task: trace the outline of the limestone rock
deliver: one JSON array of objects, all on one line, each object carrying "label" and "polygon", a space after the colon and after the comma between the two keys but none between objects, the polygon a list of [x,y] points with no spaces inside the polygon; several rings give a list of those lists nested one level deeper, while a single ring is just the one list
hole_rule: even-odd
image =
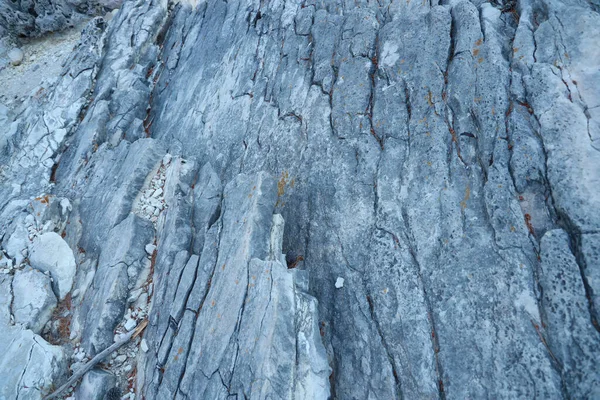
[{"label": "limestone rock", "polygon": [[12,310],[16,322],[22,324],[27,328],[38,334],[40,333],[46,323],[50,320],[52,313],[56,307],[57,301],[51,286],[50,278],[40,271],[27,266],[24,270],[17,271],[14,276],[12,284],[13,299]]},{"label": "limestone rock", "polygon": [[[132,0],[122,3],[110,20],[92,18],[56,80],[39,93],[24,94],[0,118],[0,221],[1,261],[0,320],[11,325],[13,273],[27,263],[24,233],[59,232],[74,252],[77,268],[72,283],[79,296],[61,303],[63,328],[92,355],[111,344],[125,329],[147,319],[142,352],[137,341],[122,352],[128,361],[110,367],[117,377],[116,392],[127,393],[129,374],[136,370],[136,398],[337,398],[344,399],[583,398],[597,396],[600,277],[597,266],[600,255],[600,122],[600,18],[598,0],[443,1],[439,2],[342,0],[297,2]],[[95,14],[99,1],[0,1],[0,21],[4,34],[32,36],[72,23],[79,13]]]},{"label": "limestone rock", "polygon": [[76,262],[72,250],[61,236],[53,232],[48,232],[39,236],[33,243],[31,250],[30,260],[31,266],[43,272],[49,272],[53,280],[53,287],[55,292],[61,301],[71,290],[76,271]]},{"label": "limestone rock", "polygon": [[18,327],[11,327],[3,325],[0,329],[0,368],[3,372],[0,376],[0,398],[13,399],[19,398],[30,399],[40,399],[52,389],[53,385],[64,372],[65,362],[62,349],[58,346],[52,346],[39,336],[28,330]]},{"label": "limestone rock", "polygon": [[8,57],[10,61],[13,66],[17,66],[21,64],[23,60],[24,56],[24,54],[22,50],[18,48],[14,48],[7,52]]},{"label": "limestone rock", "polygon": [[561,367],[567,391],[575,398],[593,398],[600,395],[600,369],[594,355],[600,351],[600,337],[590,322],[591,317],[589,312],[580,270],[574,257],[569,248],[568,236],[564,230],[550,230],[542,237],[541,246],[542,268],[544,272],[540,283],[543,291],[542,303],[546,312],[546,330],[548,334],[548,340],[549,350]]},{"label": "limestone rock", "polygon": [[137,278],[145,263],[146,257],[145,246],[153,236],[153,230],[150,222],[141,219],[131,213],[127,218],[110,231],[108,240],[103,246],[98,265],[92,284],[92,288],[86,293],[86,297],[83,303],[83,314],[85,318],[83,330],[83,346],[87,354],[94,355],[103,350],[113,343],[113,332],[119,322],[123,317],[127,303],[129,292],[136,282]]},{"label": "limestone rock", "polygon": [[18,0],[0,2],[0,28],[4,28],[6,32],[15,36],[38,36],[42,34],[60,30],[65,28],[84,18],[84,14],[93,15],[99,15],[106,9],[118,8],[123,0],[61,0],[49,2],[42,0],[36,0],[28,1]]},{"label": "limestone rock", "polygon": [[115,386],[116,382],[115,376],[108,372],[98,369],[93,369],[86,373],[82,379],[82,381],[75,394],[75,399],[80,400],[104,400],[108,391]]},{"label": "limestone rock", "polygon": [[24,226],[19,224],[12,233],[6,242],[3,244],[7,254],[10,257],[15,261],[16,266],[20,265],[26,257],[23,253],[24,250],[27,250],[29,243],[28,236],[29,234],[27,230]]}]

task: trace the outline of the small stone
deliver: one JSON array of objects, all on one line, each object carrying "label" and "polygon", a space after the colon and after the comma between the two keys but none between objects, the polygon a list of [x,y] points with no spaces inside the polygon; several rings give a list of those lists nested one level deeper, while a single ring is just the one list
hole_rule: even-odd
[{"label": "small stone", "polygon": [[[132,291],[131,291],[127,301],[129,302],[127,303],[132,303],[136,301],[139,297],[143,291],[143,288],[139,288]],[[137,313],[132,313],[132,316],[137,317]]]},{"label": "small stone", "polygon": [[74,298],[75,298],[80,294],[80,290],[79,289],[75,289],[72,293],[71,297]]},{"label": "small stone", "polygon": [[132,366],[129,364],[125,366],[124,369],[125,372],[128,372],[132,370]]},{"label": "small stone", "polygon": [[81,369],[84,365],[84,363],[80,362],[74,362],[70,367],[70,368],[72,372],[75,372]]},{"label": "small stone", "polygon": [[164,164],[162,165],[167,165],[171,162],[172,158],[172,157],[168,152],[163,158],[162,163]]},{"label": "small stone", "polygon": [[124,333],[118,333],[114,335],[114,342],[117,342],[124,339],[126,336],[126,334]]},{"label": "small stone", "polygon": [[69,200],[65,198],[63,198],[60,202],[61,210],[63,215],[65,215],[70,211],[73,209]]},{"label": "small stone", "polygon": [[79,362],[81,362],[85,357],[85,353],[81,352],[80,352],[73,354],[73,359],[74,359]]},{"label": "small stone", "polygon": [[22,50],[18,48],[12,48],[7,54],[11,63],[13,66],[17,66],[21,64],[23,60],[24,56],[24,54]]},{"label": "small stone", "polygon": [[148,352],[149,348],[147,343],[145,339],[142,339],[140,345],[141,350],[145,353]]},{"label": "small stone", "polygon": [[114,361],[114,364],[118,366],[119,365],[120,365],[126,361],[127,357],[126,355],[120,355],[116,357]]},{"label": "small stone", "polygon": [[130,331],[136,327],[136,321],[132,319],[129,319],[125,322],[124,327],[127,331]]},{"label": "small stone", "polygon": [[157,247],[153,244],[148,244],[145,246],[145,250],[148,255],[152,255],[154,252],[156,248]]},{"label": "small stone", "polygon": [[335,287],[338,289],[342,288],[344,285],[344,279],[340,277],[338,277],[335,283]]}]

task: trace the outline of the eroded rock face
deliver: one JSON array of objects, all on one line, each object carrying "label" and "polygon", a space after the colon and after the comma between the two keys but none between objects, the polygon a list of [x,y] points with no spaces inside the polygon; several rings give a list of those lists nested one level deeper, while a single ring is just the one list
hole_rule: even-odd
[{"label": "eroded rock face", "polygon": [[99,0],[95,1],[79,0],[59,0],[55,1],[39,0],[11,0],[0,2],[0,26],[7,32],[16,36],[38,36],[50,32],[61,30],[76,23],[84,18],[84,14],[93,15],[102,14],[109,10],[117,8],[121,5],[122,0]]},{"label": "eroded rock face", "polygon": [[82,308],[85,321],[82,340],[87,354],[94,355],[108,347],[113,343],[114,330],[123,317],[130,292],[134,287],[140,272],[143,268],[146,260],[145,244],[151,241],[154,233],[151,223],[143,220],[131,213],[126,219],[109,232],[107,241],[103,247],[91,286],[87,289]]},{"label": "eroded rock face", "polygon": [[[26,109],[4,112],[5,137],[0,139],[0,226],[3,278],[10,286],[25,269],[39,262],[33,243],[48,234],[70,250],[76,270],[69,283],[58,287],[68,332],[60,343],[78,342],[89,357],[112,344],[113,336],[148,322],[144,332],[108,364],[122,393],[135,378],[137,395],[146,398],[381,398],[582,398],[598,396],[598,318],[600,239],[599,233],[600,107],[600,19],[597,2],[562,0],[520,0],[515,3],[380,1],[155,1],[130,0],[108,21],[92,19],[52,90],[28,100]],[[12,293],[0,293],[1,318],[12,331]],[[53,376],[52,367],[39,373]],[[78,2],[82,9],[96,3]]]},{"label": "eroded rock face", "polygon": [[541,253],[543,274],[540,281],[543,291],[542,303],[544,307],[549,338],[547,345],[553,357],[563,367],[564,381],[568,392],[575,398],[593,398],[600,395],[600,373],[598,364],[594,355],[600,351],[600,338],[597,331],[591,326],[587,317],[587,312],[589,305],[585,295],[585,290],[577,263],[569,247],[569,239],[567,233],[562,230],[553,230],[547,232],[541,240]]},{"label": "eroded rock face", "polygon": [[[12,297],[11,285],[15,285],[11,276],[3,274],[0,278],[0,369],[0,398],[7,399],[23,398],[28,399],[40,399],[52,389],[54,383],[63,377],[66,365],[63,349],[59,346],[53,346],[47,343],[44,339],[25,327],[12,325],[11,308],[16,306],[11,303]],[[21,317],[23,309],[15,311],[15,318]],[[15,301],[19,302],[19,292],[17,288]],[[24,277],[17,274],[14,279],[18,281]],[[30,303],[35,306],[35,300]],[[31,321],[34,325],[37,321]]]},{"label": "eroded rock face", "polygon": [[22,398],[27,399],[41,399],[52,390],[54,382],[63,376],[65,360],[62,348],[58,346],[52,346],[30,330],[26,330],[18,327],[11,327],[3,326],[0,335],[0,349],[2,356],[0,363],[0,368],[3,372],[0,382],[0,397],[8,399]]}]

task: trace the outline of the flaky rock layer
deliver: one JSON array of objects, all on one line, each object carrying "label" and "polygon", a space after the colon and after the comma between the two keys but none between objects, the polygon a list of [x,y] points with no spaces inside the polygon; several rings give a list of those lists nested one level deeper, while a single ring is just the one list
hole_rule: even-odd
[{"label": "flaky rock layer", "polygon": [[[304,398],[342,399],[589,398],[599,397],[600,194],[600,16],[597,2],[581,0],[520,0],[516,2],[359,0],[201,1],[130,0],[109,20],[91,19],[58,80],[0,120],[0,232],[4,287],[10,287],[24,268],[34,267],[36,240],[52,234],[71,248],[77,266],[70,291],[49,268],[60,302],[39,338],[13,318],[13,290],[0,294],[1,335],[18,335],[30,347],[47,353],[46,364],[20,366],[24,378],[36,373],[45,378],[33,392],[24,379],[5,387],[23,398],[39,398],[68,376],[63,351],[79,364],[110,346],[117,335],[147,322],[145,332],[106,364],[116,386],[147,399]],[[95,372],[83,379],[90,392]]]}]

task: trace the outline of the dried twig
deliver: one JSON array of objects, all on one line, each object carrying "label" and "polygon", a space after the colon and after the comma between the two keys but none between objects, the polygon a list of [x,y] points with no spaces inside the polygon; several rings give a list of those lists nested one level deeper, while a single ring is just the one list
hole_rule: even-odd
[{"label": "dried twig", "polygon": [[89,361],[82,367],[75,372],[68,380],[67,382],[52,393],[44,398],[44,400],[49,400],[57,398],[61,393],[80,379],[84,374],[90,370],[97,364],[103,360],[109,355],[127,343],[132,339],[136,337],[144,330],[148,323],[148,321],[144,319],[136,328],[129,332],[123,337],[109,347],[98,354]]}]

